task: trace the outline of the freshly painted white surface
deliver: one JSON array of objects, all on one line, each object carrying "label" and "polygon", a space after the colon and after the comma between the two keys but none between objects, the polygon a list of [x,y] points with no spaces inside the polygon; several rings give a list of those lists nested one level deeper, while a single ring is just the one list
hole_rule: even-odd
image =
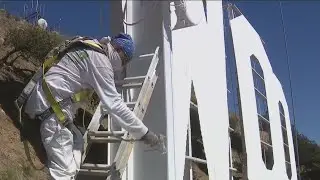
[{"label": "freshly painted white surface", "polygon": [[173,137],[174,143],[174,147],[173,151],[168,153],[174,153],[175,161],[169,168],[174,168],[176,172],[175,173],[175,178],[170,178],[168,179],[183,180],[186,147],[187,127],[189,116],[190,101],[191,89],[191,72],[190,68],[191,63],[194,59],[194,46],[192,37],[188,38],[188,43],[185,42],[186,37],[190,36],[190,32],[193,30],[188,28],[187,29],[183,29],[172,32],[173,43],[172,44],[173,48],[172,63],[171,67],[172,69],[172,84],[173,110],[173,130],[174,128]]},{"label": "freshly painted white surface", "polygon": [[173,28],[171,15],[169,11],[173,8],[169,3],[164,1],[162,4],[163,21],[162,28],[162,32],[164,37],[163,42],[163,49],[164,69],[165,77],[164,75],[165,89],[166,122],[167,148],[167,175],[166,180],[175,180],[176,175],[175,162],[175,153],[173,153],[175,149],[175,140],[174,135],[175,131],[174,124],[174,113],[173,106],[174,108],[173,97],[172,86],[173,82],[172,73],[172,65],[173,61],[172,56],[172,34],[171,29]]},{"label": "freshly painted white surface", "polygon": [[196,3],[187,0],[186,2],[185,0],[185,5],[188,18],[190,19],[192,23],[197,24],[198,24],[202,21],[203,21],[204,16],[203,5],[202,1],[200,1]]},{"label": "freshly painted white surface", "polygon": [[[135,22],[142,18],[146,18],[141,23],[131,26],[113,24],[115,30],[120,30],[119,26],[124,26],[125,31],[133,36],[137,49],[137,54],[144,54],[153,52],[156,46],[160,46],[160,60],[159,68],[160,76],[145,118],[146,125],[153,131],[167,135],[168,149],[167,155],[161,155],[156,152],[146,152],[146,147],[141,143],[136,145],[129,162],[127,175],[122,179],[135,180],[182,180],[184,175],[187,128],[189,116],[189,107],[191,80],[193,80],[198,101],[200,122],[207,160],[210,179],[229,180],[229,170],[228,121],[226,71],[222,8],[222,1],[208,1],[208,23],[205,22],[202,6],[202,1],[187,1],[187,12],[192,21],[201,20],[197,26],[171,31],[176,22],[176,14],[170,11],[169,1],[127,1],[123,0],[120,8],[124,9],[125,3],[127,3],[127,22]],[[285,111],[289,138],[290,154],[292,166],[292,179],[296,179],[293,145],[288,109],[280,83],[273,73],[268,58],[258,35],[244,17],[240,16],[231,22],[239,80],[245,131],[248,160],[248,178],[253,180],[276,179],[287,179],[284,161],[283,144],[281,131],[278,104],[278,100],[282,102]],[[266,169],[261,157],[259,131],[252,78],[250,58],[253,53],[258,58],[264,73],[270,114],[272,138],[274,150],[274,165],[272,171]],[[128,68],[128,76],[144,75],[149,65],[150,60],[142,60],[131,63]],[[113,14],[113,16],[120,16],[121,12]],[[138,93],[133,92],[134,99]],[[118,33],[112,31],[112,35]]]},{"label": "freshly painted white surface", "polygon": [[[130,23],[140,22],[136,24],[127,26],[127,33],[131,34],[136,46],[136,56],[146,54],[153,53],[158,45],[160,48],[160,58],[157,71],[160,73],[148,107],[144,120],[145,124],[153,131],[157,133],[166,134],[166,121],[165,94],[164,71],[164,61],[162,52],[163,48],[162,17],[162,1],[134,1],[129,0],[122,3],[127,3],[127,22]],[[129,163],[129,180],[162,180],[166,179],[167,173],[167,156],[154,151],[149,151],[149,148],[139,141],[135,145],[132,155],[131,167]],[[127,68],[127,76],[137,76],[146,74],[151,61],[151,57],[142,60],[134,59]],[[133,99],[136,99],[138,94],[139,89],[133,92]]]},{"label": "freshly painted white surface", "polygon": [[[208,163],[208,167],[210,179],[214,179],[225,180],[229,179],[229,165],[228,161],[229,157],[228,134],[229,120],[228,116],[227,95],[226,70],[225,51],[223,20],[222,3],[221,1],[207,1],[208,17],[208,25],[205,21],[203,9],[201,13],[203,16],[203,20],[199,28],[195,33],[195,41],[194,46],[197,46],[194,58],[191,62],[192,68],[192,77],[198,104],[198,110],[205,152]],[[197,3],[202,3],[201,1]]]},{"label": "freshly painted white surface", "polygon": [[[170,16],[170,17],[167,21],[167,25],[165,26],[170,27],[168,28],[172,30],[177,22],[177,16],[175,14],[175,9],[176,9],[174,5],[174,2],[171,2],[169,6]],[[171,35],[171,32],[170,33]]]},{"label": "freshly painted white surface", "polygon": [[[278,101],[281,100],[284,106],[286,115],[289,115],[288,110],[281,86],[278,80],[275,76],[268,58],[258,34],[243,15],[242,15],[230,21],[231,25],[236,61],[240,91],[240,96],[242,107],[242,112],[247,154],[248,178],[254,180],[288,179],[284,164],[284,157],[282,140],[282,136],[280,127],[280,119],[278,107]],[[262,159],[260,143],[259,127],[258,123],[257,110],[255,100],[255,94],[250,61],[250,56],[253,55],[258,59],[263,71],[264,75],[270,120],[272,144],[273,145],[274,165],[271,171],[266,168]],[[293,161],[294,156],[291,132],[288,127],[289,142],[290,148],[290,154]],[[289,118],[287,118],[287,124],[290,128]],[[296,179],[296,173],[293,173],[293,179]],[[292,171],[295,171],[294,166]]]},{"label": "freshly painted white surface", "polygon": [[[291,122],[290,120],[288,107],[287,103],[282,86],[280,82],[276,76],[274,74],[274,84],[276,88],[275,87],[274,96],[275,96],[273,104],[274,107],[277,107],[279,101],[282,103],[286,120],[286,125],[288,140],[291,166],[292,176],[291,180],[297,180],[297,175],[295,158],[294,147],[292,132],[291,127]],[[285,159],[282,134],[281,138],[277,138],[277,140],[279,152],[277,151],[279,158],[276,159],[279,166],[282,171],[279,171],[279,177],[283,177],[283,179],[288,179],[287,173],[286,172]],[[281,128],[281,123],[279,113],[279,109],[275,109],[275,117],[277,117],[276,114],[278,114],[277,128],[276,126],[275,129],[277,129],[278,133],[280,134],[282,133]]]},{"label": "freshly painted white surface", "polygon": [[[187,127],[188,122],[191,78],[193,80],[198,103],[200,123],[208,165],[210,179],[214,179],[225,180],[229,179],[228,128],[227,89],[226,81],[225,54],[223,25],[222,8],[222,1],[208,1],[208,24],[205,21],[203,9],[198,6],[202,5],[202,1],[188,1],[188,10],[192,9],[194,13],[201,15],[201,22],[195,26],[172,31],[172,63],[171,67],[172,79],[172,88],[174,127],[173,137],[167,137],[174,140],[174,152],[175,164],[168,164],[168,169],[175,169],[175,180],[183,180],[185,158]],[[173,12],[170,16],[176,16]]]}]

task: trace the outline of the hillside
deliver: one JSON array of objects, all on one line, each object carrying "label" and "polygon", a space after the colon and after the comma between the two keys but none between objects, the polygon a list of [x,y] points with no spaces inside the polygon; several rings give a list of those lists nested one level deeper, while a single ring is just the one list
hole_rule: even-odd
[{"label": "hillside", "polygon": [[[36,70],[36,66],[32,63],[28,61],[18,52],[11,55],[7,58],[3,58],[13,49],[4,43],[6,33],[10,28],[15,27],[23,26],[27,23],[8,14],[4,11],[0,9],[0,61],[6,63],[1,63],[0,70],[0,150],[0,180],[27,180],[36,179],[43,180],[48,179],[48,174],[46,169],[37,170],[33,168],[29,161],[25,152],[24,144],[20,141],[20,132],[17,128],[17,112],[13,103],[14,99],[19,95],[25,83],[30,76],[32,71]],[[43,167],[44,159],[45,155],[43,150],[38,142],[40,142],[36,137],[40,137],[37,126],[34,122],[30,122],[30,127],[28,133],[29,147],[31,154],[31,158],[36,167],[39,168]]]}]

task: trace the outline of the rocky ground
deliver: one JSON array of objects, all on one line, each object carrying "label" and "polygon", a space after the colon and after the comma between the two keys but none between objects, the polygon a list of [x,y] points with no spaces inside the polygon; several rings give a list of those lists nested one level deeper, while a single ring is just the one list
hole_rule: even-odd
[{"label": "rocky ground", "polygon": [[[17,53],[12,55],[6,60],[7,64],[0,63],[0,180],[27,180],[36,179],[43,180],[48,179],[47,171],[43,166],[45,161],[43,157],[45,157],[44,152],[41,146],[38,142],[40,136],[37,130],[35,122],[29,124],[32,130],[28,134],[27,139],[29,140],[27,144],[29,148],[24,148],[25,144],[21,142],[20,133],[17,123],[17,114],[18,114],[13,103],[15,98],[19,95],[24,86],[24,82],[30,77],[32,71],[37,68],[32,63],[28,62]],[[1,10],[0,11],[0,60],[12,49],[4,44],[5,34],[9,27],[22,25],[20,24],[26,23],[12,16]],[[30,158],[27,158],[27,154],[25,153],[25,149],[29,149],[30,153]],[[14,63],[9,63],[14,60]]]}]

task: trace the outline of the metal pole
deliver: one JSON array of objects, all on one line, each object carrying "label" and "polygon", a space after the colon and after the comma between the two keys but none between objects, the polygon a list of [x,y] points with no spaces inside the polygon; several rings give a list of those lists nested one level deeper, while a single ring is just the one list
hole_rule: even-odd
[{"label": "metal pole", "polygon": [[27,4],[24,4],[24,18],[28,17],[27,16],[27,8],[28,8]]},{"label": "metal pole", "polygon": [[[192,138],[191,123],[191,118],[189,118],[188,131],[188,155],[191,156],[192,156]],[[190,165],[190,171],[189,169],[190,176],[189,174],[190,180],[194,179],[193,178],[193,167],[191,163]]]},{"label": "metal pole", "polygon": [[37,0],[36,7],[36,12],[38,12],[38,0]]},{"label": "metal pole", "polygon": [[44,17],[45,11],[45,5],[44,3],[43,8],[42,17]]},{"label": "metal pole", "polygon": [[198,158],[190,156],[186,156],[186,159],[191,161],[203,164],[205,164],[206,166],[207,162],[207,161],[203,159]]}]

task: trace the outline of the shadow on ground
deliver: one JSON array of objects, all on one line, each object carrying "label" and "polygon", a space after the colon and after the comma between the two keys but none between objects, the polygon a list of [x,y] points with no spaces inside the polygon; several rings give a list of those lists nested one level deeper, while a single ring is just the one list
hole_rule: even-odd
[{"label": "shadow on ground", "polygon": [[[14,104],[14,100],[18,97],[25,85],[23,83],[15,81],[9,81],[5,82],[0,82],[0,103],[2,107],[2,108],[8,116],[9,116],[16,128],[20,129],[21,127],[18,118],[19,113]],[[24,121],[27,123],[24,123],[25,137],[25,138],[30,144],[33,148],[38,158],[40,159],[41,163],[45,164],[46,160],[46,154],[41,142],[40,129],[40,122],[35,120],[26,119],[26,117],[24,117]]]}]

